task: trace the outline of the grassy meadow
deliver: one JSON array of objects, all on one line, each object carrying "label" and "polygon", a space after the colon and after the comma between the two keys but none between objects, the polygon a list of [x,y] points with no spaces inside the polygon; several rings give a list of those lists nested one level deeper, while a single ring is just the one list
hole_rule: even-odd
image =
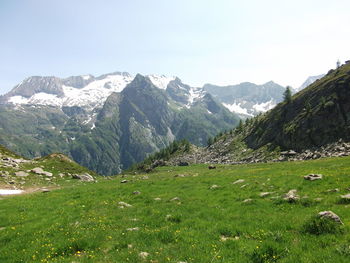
[{"label": "grassy meadow", "polygon": [[[99,179],[97,183],[66,184],[56,190],[46,193],[37,192],[18,196],[0,197],[0,262],[151,262],[188,262],[208,263],[215,262],[316,262],[350,262],[350,206],[340,202],[340,195],[350,193],[350,157],[343,157],[301,162],[292,162],[240,165],[217,165],[217,169],[209,170],[207,165],[194,165],[187,167],[162,167],[147,175],[128,175]],[[309,230],[313,218],[319,211],[331,210],[341,217],[344,225],[334,227],[333,231],[327,231],[316,234]],[[295,188],[300,199],[292,203],[283,199],[284,194]],[[302,177],[310,173],[320,173],[324,175],[323,180],[307,181]],[[259,195],[264,192],[269,192],[263,198]],[[244,182],[232,184],[242,178]]]}]

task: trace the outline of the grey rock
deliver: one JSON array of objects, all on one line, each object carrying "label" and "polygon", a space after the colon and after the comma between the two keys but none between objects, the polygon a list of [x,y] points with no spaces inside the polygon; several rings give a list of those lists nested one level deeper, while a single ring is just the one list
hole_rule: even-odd
[{"label": "grey rock", "polygon": [[216,166],[214,165],[210,165],[209,164],[208,169],[216,169]]},{"label": "grey rock", "polygon": [[286,193],[283,199],[289,202],[295,202],[301,198],[297,195],[297,190],[295,189],[291,189],[293,190],[288,191],[288,193]]},{"label": "grey rock", "polygon": [[330,211],[321,211],[323,212],[319,212],[318,214],[320,218],[326,218],[334,221],[338,223],[343,224],[343,223],[338,215],[337,216],[334,212]]},{"label": "grey rock", "polygon": [[245,180],[243,179],[239,179],[234,182],[231,184],[239,184],[245,182]]},{"label": "grey rock", "polygon": [[170,200],[171,201],[180,201],[180,198],[179,197],[175,197]]},{"label": "grey rock", "polygon": [[243,200],[242,203],[250,203],[254,200],[252,199],[248,199],[250,198]]},{"label": "grey rock", "polygon": [[142,193],[139,191],[134,191],[132,194],[136,195],[140,195]]},{"label": "grey rock", "polygon": [[263,192],[258,195],[261,197],[265,197],[273,193],[271,192]]},{"label": "grey rock", "polygon": [[87,173],[84,174],[73,174],[72,177],[73,179],[77,179],[85,182],[92,182],[96,180],[89,174]]},{"label": "grey rock", "polygon": [[133,206],[125,202],[121,201],[119,203],[118,201],[119,208],[128,208]]},{"label": "grey rock", "polygon": [[126,180],[122,180],[121,183],[128,183],[130,181]]},{"label": "grey rock", "polygon": [[15,175],[19,177],[27,177],[29,174],[27,172],[21,171],[17,171],[19,172],[15,172]]},{"label": "grey rock", "polygon": [[320,180],[324,177],[323,176],[322,174],[310,174],[303,177],[305,178],[303,179],[312,181],[316,180]]},{"label": "grey rock", "polygon": [[219,186],[215,184],[211,186],[210,187],[211,190],[216,189],[220,188],[219,187]]}]

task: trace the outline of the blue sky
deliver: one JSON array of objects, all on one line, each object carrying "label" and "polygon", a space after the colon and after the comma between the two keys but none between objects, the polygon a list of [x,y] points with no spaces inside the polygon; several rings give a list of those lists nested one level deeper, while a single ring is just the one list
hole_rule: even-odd
[{"label": "blue sky", "polygon": [[249,0],[242,1],[228,0],[128,0],[100,1],[78,0],[0,0],[0,94],[4,93],[25,78],[34,75],[53,75],[61,77],[91,73],[97,75],[115,71],[126,71],[131,73],[176,75],[189,85],[200,86],[206,83],[225,85],[248,81],[260,84],[272,80],[283,85],[291,85],[296,88],[309,76],[327,72],[330,68],[334,67],[338,58],[342,61],[350,59],[350,17],[347,13],[350,9],[350,1],[344,0],[323,1],[305,0],[301,1]]}]

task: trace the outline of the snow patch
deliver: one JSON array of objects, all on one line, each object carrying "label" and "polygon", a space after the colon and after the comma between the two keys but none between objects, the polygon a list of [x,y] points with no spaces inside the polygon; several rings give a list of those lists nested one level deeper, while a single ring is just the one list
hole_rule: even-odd
[{"label": "snow patch", "polygon": [[164,75],[158,76],[160,75],[147,75],[147,76],[151,81],[154,85],[161,89],[165,90],[167,87],[170,81],[176,80],[175,79],[175,77],[168,77]]},{"label": "snow patch", "polygon": [[247,109],[242,107],[241,106],[242,103],[237,103],[229,104],[223,103],[224,106],[230,111],[236,113],[245,115],[250,116],[255,116],[252,114],[248,113]]},{"label": "snow patch", "polygon": [[8,101],[13,104],[26,104],[28,103],[28,99],[24,97],[20,96],[13,96],[9,98]]},{"label": "snow patch", "polygon": [[92,77],[89,75],[84,75],[82,77],[84,80],[88,80]]},{"label": "snow patch", "polygon": [[252,107],[255,111],[260,112],[265,112],[275,107],[276,105],[276,103],[272,100],[262,103],[253,105],[253,107]]},{"label": "snow patch", "polygon": [[22,190],[12,190],[4,189],[0,189],[0,195],[9,195],[20,194],[24,191]]}]

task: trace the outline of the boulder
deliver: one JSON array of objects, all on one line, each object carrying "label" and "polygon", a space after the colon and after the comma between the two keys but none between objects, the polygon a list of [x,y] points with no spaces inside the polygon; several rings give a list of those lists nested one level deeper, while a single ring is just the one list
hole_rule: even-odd
[{"label": "boulder", "polygon": [[245,182],[245,180],[243,179],[239,179],[234,182],[231,184],[237,184]]},{"label": "boulder", "polygon": [[21,171],[17,171],[19,172],[15,172],[15,175],[19,177],[27,177],[29,174],[27,172]]},{"label": "boulder", "polygon": [[219,186],[214,184],[215,185],[210,186],[210,188],[211,190],[219,188]]},{"label": "boulder", "polygon": [[136,195],[140,195],[142,193],[139,191],[133,191],[133,193],[131,194]]},{"label": "boulder", "polygon": [[258,195],[261,197],[265,197],[273,193],[269,192],[263,192]]},{"label": "boulder", "polygon": [[210,165],[209,164],[208,169],[216,169],[216,166],[212,165]]},{"label": "boulder", "polygon": [[118,202],[119,208],[126,208],[131,207],[133,206],[125,202],[120,201],[122,202]]},{"label": "boulder", "polygon": [[72,177],[73,179],[77,179],[85,182],[92,182],[96,180],[89,174],[87,173],[84,174],[73,174]]},{"label": "boulder", "polygon": [[45,171],[41,168],[39,167],[35,167],[37,168],[34,168],[30,171],[32,172],[40,175],[44,175],[50,177],[54,176],[53,175],[52,173]]},{"label": "boulder", "polygon": [[323,175],[321,174],[310,174],[303,177],[305,178],[303,179],[312,181],[316,180],[319,180],[323,178]]},{"label": "boulder", "polygon": [[126,180],[122,180],[121,183],[128,183],[130,181]]},{"label": "boulder", "polygon": [[338,215],[337,216],[334,212],[330,211],[321,211],[323,212],[319,212],[318,214],[320,218],[326,218],[334,221],[340,224],[344,224],[343,223]]},{"label": "boulder", "polygon": [[291,189],[293,190],[288,191],[285,195],[283,199],[289,202],[296,202],[300,198],[297,194],[297,190],[295,189]]}]

